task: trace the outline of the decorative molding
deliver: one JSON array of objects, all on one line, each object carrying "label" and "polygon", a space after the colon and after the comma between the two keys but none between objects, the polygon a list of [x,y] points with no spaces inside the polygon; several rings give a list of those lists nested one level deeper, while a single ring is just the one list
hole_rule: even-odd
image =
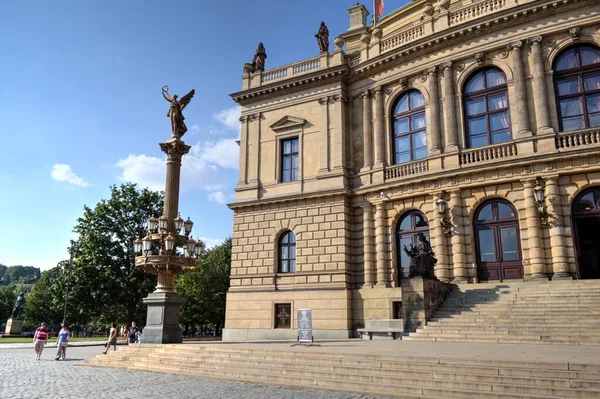
[{"label": "decorative molding", "polygon": [[503,51],[499,53],[498,52],[497,58],[504,59],[506,59],[509,55],[509,51]]},{"label": "decorative molding", "polygon": [[580,36],[581,27],[574,27],[569,29],[569,34],[570,34],[572,39],[574,40],[578,40]]},{"label": "decorative molding", "polygon": [[320,105],[324,105],[328,103],[328,97],[322,97],[317,100]]},{"label": "decorative molding", "polygon": [[422,83],[426,82],[427,78],[427,74],[425,72],[423,75],[419,76],[418,80]]},{"label": "decorative molding", "polygon": [[483,52],[481,52],[474,55],[475,61],[479,64],[481,64],[485,62],[485,53]]},{"label": "decorative molding", "polygon": [[379,85],[374,87],[373,88],[372,90],[374,94],[377,94],[382,91],[382,86]]},{"label": "decorative molding", "polygon": [[403,90],[408,87],[408,82],[407,78],[403,77],[402,77],[398,79],[398,83],[401,89]]},{"label": "decorative molding", "polygon": [[543,42],[545,46],[550,47],[554,47],[556,44],[556,40],[554,39],[548,38],[543,41]]},{"label": "decorative molding", "polygon": [[393,89],[390,87],[386,87],[384,91],[385,94],[389,96],[390,95],[393,93]]},{"label": "decorative molding", "polygon": [[508,51],[513,51],[520,50],[521,46],[522,48],[522,41],[516,41],[518,42],[509,43],[506,47]]},{"label": "decorative molding", "polygon": [[255,121],[259,119],[260,119],[261,115],[260,113],[254,113],[256,114],[249,115],[249,120],[251,121]]},{"label": "decorative molding", "polygon": [[458,63],[455,68],[458,72],[462,72],[465,68],[465,64],[463,63]]},{"label": "decorative molding", "polygon": [[286,115],[270,126],[273,131],[278,132],[283,130],[287,130],[296,128],[300,128],[306,123],[306,119]]},{"label": "decorative molding", "polygon": [[360,96],[365,99],[368,99],[370,96],[370,90],[365,90],[365,91],[360,93]]},{"label": "decorative molding", "polygon": [[543,39],[542,36],[538,35],[527,39],[527,43],[531,46],[535,45],[536,44],[541,44]]},{"label": "decorative molding", "polygon": [[429,68],[423,72],[427,75],[435,75],[437,72],[437,68],[438,67],[434,66],[430,68]]},{"label": "decorative molding", "polygon": [[452,69],[453,63],[450,61],[443,63],[440,66],[441,69],[445,71],[447,69]]},{"label": "decorative molding", "polygon": [[247,116],[240,116],[239,120],[241,123],[245,123],[247,122],[249,117]]}]

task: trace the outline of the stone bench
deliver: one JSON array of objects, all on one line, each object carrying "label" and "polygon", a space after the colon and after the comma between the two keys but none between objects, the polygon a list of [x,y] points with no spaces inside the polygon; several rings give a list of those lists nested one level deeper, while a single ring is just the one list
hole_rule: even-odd
[{"label": "stone bench", "polygon": [[357,329],[362,339],[370,340],[377,339],[398,339],[405,335],[403,327],[404,323],[402,319],[379,319],[375,320],[365,320],[365,327]]}]

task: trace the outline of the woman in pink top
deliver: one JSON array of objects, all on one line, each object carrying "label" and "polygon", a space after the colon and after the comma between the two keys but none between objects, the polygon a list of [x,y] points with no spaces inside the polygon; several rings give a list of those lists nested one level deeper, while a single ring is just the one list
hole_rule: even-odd
[{"label": "woman in pink top", "polygon": [[36,329],[33,341],[34,343],[34,348],[36,355],[36,360],[40,360],[41,355],[49,336],[49,331],[46,326],[45,323],[41,323],[40,327]]}]

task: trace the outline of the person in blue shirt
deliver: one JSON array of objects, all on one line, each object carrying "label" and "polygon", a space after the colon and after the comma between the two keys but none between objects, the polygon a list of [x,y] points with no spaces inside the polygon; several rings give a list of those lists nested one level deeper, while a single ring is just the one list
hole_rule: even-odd
[{"label": "person in blue shirt", "polygon": [[67,323],[63,323],[61,327],[62,327],[58,334],[56,345],[57,345],[57,353],[55,359],[58,361],[61,357],[64,361],[66,356],[66,351],[68,344],[68,340],[70,336],[70,332],[69,332]]}]

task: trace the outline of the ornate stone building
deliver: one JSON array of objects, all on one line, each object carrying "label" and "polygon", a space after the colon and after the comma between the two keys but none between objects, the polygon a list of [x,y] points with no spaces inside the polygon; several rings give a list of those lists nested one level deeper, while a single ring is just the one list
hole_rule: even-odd
[{"label": "ornate stone building", "polygon": [[295,338],[295,310],[312,308],[314,338],[348,338],[369,319],[390,319],[398,316],[402,280],[409,260],[404,250],[420,231],[428,237],[438,260],[434,272],[440,280],[462,283],[524,279],[600,278],[600,5],[597,0],[445,0],[435,1],[415,0],[368,27],[366,9],[360,4],[349,9],[351,29],[335,38],[333,51],[286,66],[244,74],[242,90],[231,97],[242,106],[239,180],[235,202],[231,286],[227,299],[225,339]]}]

